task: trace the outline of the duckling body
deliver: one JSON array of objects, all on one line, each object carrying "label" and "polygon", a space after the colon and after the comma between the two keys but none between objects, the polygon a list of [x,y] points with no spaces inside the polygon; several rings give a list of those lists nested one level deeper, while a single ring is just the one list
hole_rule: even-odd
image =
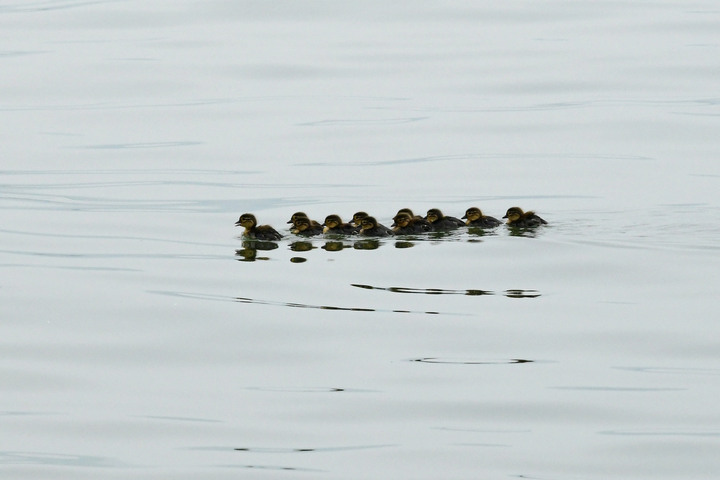
[{"label": "duckling body", "polygon": [[465,226],[465,222],[457,218],[449,216],[445,216],[439,209],[428,209],[426,220],[431,224],[433,231],[444,231],[456,229]]},{"label": "duckling body", "polygon": [[323,225],[317,224],[313,224],[311,220],[306,217],[299,217],[295,219],[294,228],[290,231],[296,235],[305,236],[313,236],[322,234],[324,229]]},{"label": "duckling body", "polygon": [[269,225],[257,225],[257,218],[252,214],[246,213],[241,215],[235,225],[244,227],[243,237],[249,239],[254,239],[268,241],[278,240],[282,239],[282,235]]},{"label": "duckling body", "polygon": [[484,215],[480,209],[476,207],[472,207],[467,209],[465,215],[461,218],[466,219],[466,225],[470,227],[488,228],[492,228],[496,227],[502,223],[501,221],[493,217]]},{"label": "duckling body", "polygon": [[363,218],[360,224],[361,229],[359,235],[375,237],[385,237],[395,235],[390,229],[379,224],[375,218],[371,216],[366,216],[368,217]]},{"label": "duckling body", "polygon": [[412,213],[409,213],[401,211],[394,217],[393,232],[397,235],[409,235],[429,232],[432,231],[432,226],[428,221],[420,217],[413,216]]},{"label": "duckling body", "polygon": [[506,224],[510,227],[523,228],[531,228],[546,224],[548,223],[532,211],[524,212],[520,207],[512,207],[507,210],[506,215],[502,217],[508,219]]},{"label": "duckling body", "polygon": [[391,229],[381,224],[377,223],[377,220],[373,217],[369,216],[366,212],[361,211],[357,212],[353,215],[353,224],[360,227],[360,231],[357,233],[362,233],[362,223],[364,219],[369,217],[375,221],[377,228],[385,232],[385,235],[381,236],[389,236],[394,234]]},{"label": "duckling body", "polygon": [[361,227],[352,225],[348,223],[344,223],[339,215],[332,214],[326,217],[323,225],[325,234],[353,235],[358,233]]}]

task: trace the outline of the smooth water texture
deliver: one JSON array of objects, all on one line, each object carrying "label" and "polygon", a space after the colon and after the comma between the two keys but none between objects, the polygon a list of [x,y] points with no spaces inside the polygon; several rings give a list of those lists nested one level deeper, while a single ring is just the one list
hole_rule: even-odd
[{"label": "smooth water texture", "polygon": [[[720,473],[720,330],[717,317],[720,280],[720,94],[720,9],[715,2],[499,2],[103,1],[50,0],[0,3],[0,154],[0,475],[14,479],[159,478],[494,479],[709,479]],[[400,207],[423,214],[434,206],[458,218],[472,205],[497,218],[513,205],[535,210],[550,223],[530,233],[506,229],[387,239],[297,238],[285,223],[296,210],[316,218],[365,210],[387,225]],[[245,211],[281,231],[286,238],[270,245],[244,243],[234,222]]]}]

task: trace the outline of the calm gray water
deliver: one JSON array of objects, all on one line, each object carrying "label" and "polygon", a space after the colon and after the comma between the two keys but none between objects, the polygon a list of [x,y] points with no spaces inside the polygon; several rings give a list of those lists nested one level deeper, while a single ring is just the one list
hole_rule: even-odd
[{"label": "calm gray water", "polygon": [[[137,1],[0,1],[0,211],[0,475],[14,479],[162,478],[491,479],[711,479],[720,475],[720,329],[718,325],[720,274],[720,9],[715,1],[620,2],[467,2]],[[323,238],[302,242],[288,233],[286,221],[298,209],[317,219],[366,209],[387,224],[400,207],[423,213],[433,206],[457,217],[473,205],[498,218],[512,205],[535,210],[550,223],[533,235],[515,236],[504,226],[484,236],[465,231],[442,237],[334,244]],[[274,249],[249,251],[233,223],[246,211],[287,234]]]}]

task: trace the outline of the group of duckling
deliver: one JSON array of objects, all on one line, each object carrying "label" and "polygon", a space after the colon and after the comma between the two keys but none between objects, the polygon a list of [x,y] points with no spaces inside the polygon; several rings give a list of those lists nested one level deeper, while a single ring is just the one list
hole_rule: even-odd
[{"label": "group of duckling", "polygon": [[[336,214],[328,215],[322,223],[312,220],[303,212],[295,212],[287,223],[292,224],[291,233],[302,236],[314,236],[324,234],[347,235],[359,235],[369,237],[384,237],[396,235],[410,235],[431,232],[448,231],[467,226],[485,229],[496,227],[504,223],[493,217],[485,215],[476,206],[467,209],[462,219],[445,215],[437,208],[429,209],[425,217],[416,215],[408,208],[400,209],[393,218],[391,229],[379,223],[373,216],[361,211],[354,214],[351,222],[346,223]],[[243,238],[270,241],[282,239],[282,235],[270,225],[259,225],[255,216],[245,212],[234,225],[244,227]],[[534,228],[548,223],[532,211],[524,212],[520,207],[510,207],[502,218],[507,219],[507,226],[515,228]]]}]

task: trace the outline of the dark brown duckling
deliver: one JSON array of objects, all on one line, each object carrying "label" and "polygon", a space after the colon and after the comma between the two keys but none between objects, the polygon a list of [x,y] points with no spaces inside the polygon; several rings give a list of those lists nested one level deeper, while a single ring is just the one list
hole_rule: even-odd
[{"label": "dark brown duckling", "polygon": [[439,209],[428,209],[426,220],[431,224],[433,231],[443,231],[456,229],[465,226],[465,222],[457,218],[449,216],[445,216]]},{"label": "dark brown duckling", "polygon": [[510,227],[525,228],[531,228],[546,224],[548,223],[532,211],[524,212],[520,207],[512,207],[507,210],[506,215],[502,217],[508,219],[506,224]]},{"label": "dark brown duckling", "polygon": [[[356,212],[353,216],[352,224],[353,224],[362,228],[362,220],[370,216],[366,212],[362,211]],[[388,234],[384,236],[393,235],[393,231],[389,228],[381,224],[376,221],[378,228],[385,231]]]},{"label": "dark brown duckling", "polygon": [[256,217],[252,214],[248,213],[244,213],[239,218],[235,225],[244,227],[243,236],[248,239],[254,239],[267,241],[278,240],[282,239],[282,235],[269,225],[257,225]]},{"label": "dark brown duckling", "polygon": [[391,236],[395,234],[390,230],[383,226],[379,224],[375,218],[371,216],[367,216],[361,220],[361,229],[359,234],[364,236],[381,237]]},{"label": "dark brown duckling", "polygon": [[428,232],[433,230],[431,224],[426,220],[420,217],[412,216],[406,212],[400,212],[394,217],[393,232],[397,235],[408,235]]},{"label": "dark brown duckling", "polygon": [[359,226],[355,226],[348,223],[343,223],[341,217],[335,214],[327,216],[323,224],[324,228],[324,233],[329,234],[351,235],[359,233],[360,228]]},{"label": "dark brown duckling", "polygon": [[466,210],[465,214],[461,219],[466,219],[466,225],[470,227],[490,228],[494,228],[502,223],[501,221],[493,217],[484,215],[480,209],[476,207],[471,207]]},{"label": "dark brown duckling", "polygon": [[305,218],[309,219],[312,226],[320,226],[322,225],[318,222],[314,220],[310,220],[309,218],[306,213],[302,212],[295,212],[291,217],[291,218],[287,223],[293,225],[296,229],[295,224],[297,219],[300,218]]},{"label": "dark brown duckling", "polygon": [[313,236],[322,234],[324,229],[323,225],[313,225],[312,221],[306,217],[298,217],[295,219],[294,228],[290,231],[296,235],[305,236]]}]

